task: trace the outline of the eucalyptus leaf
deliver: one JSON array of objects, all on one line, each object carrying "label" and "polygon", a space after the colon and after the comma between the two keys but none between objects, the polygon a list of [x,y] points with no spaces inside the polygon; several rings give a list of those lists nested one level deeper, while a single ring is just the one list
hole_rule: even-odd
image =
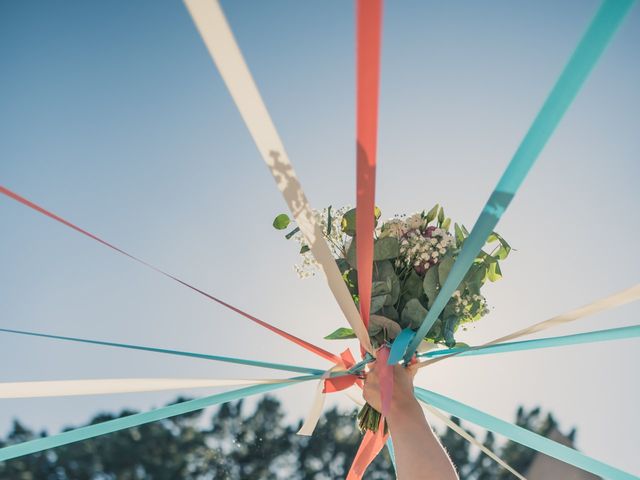
[{"label": "eucalyptus leaf", "polygon": [[299,253],[302,254],[306,253],[306,252],[310,251],[310,247],[307,245],[302,245],[302,246]]},{"label": "eucalyptus leaf", "polygon": [[346,234],[350,236],[355,236],[356,232],[356,210],[355,208],[346,212],[343,216],[341,221],[341,225],[342,231]]},{"label": "eucalyptus leaf", "polygon": [[349,264],[353,268],[357,268],[357,262],[356,245],[355,236],[351,241],[346,253],[346,259]]},{"label": "eucalyptus leaf", "polygon": [[400,283],[392,263],[386,259],[385,261],[379,261],[374,263],[373,276],[373,281],[386,281],[389,288],[389,297],[385,305],[389,306],[395,304],[398,300],[400,293]]},{"label": "eucalyptus leaf", "polygon": [[386,295],[390,293],[391,292],[391,288],[387,282],[385,281],[375,281],[373,282],[372,283],[372,296]]},{"label": "eucalyptus leaf", "polygon": [[381,315],[390,319],[397,322],[400,318],[399,314],[397,310],[394,306],[384,306],[379,312]]},{"label": "eucalyptus leaf", "polygon": [[371,301],[370,313],[374,313],[377,312],[382,309],[386,302],[389,295],[385,294],[385,295],[372,296]]},{"label": "eucalyptus leaf", "polygon": [[397,238],[393,237],[386,237],[375,240],[374,244],[374,248],[373,257],[374,261],[379,261],[384,260],[393,259],[399,256],[400,251],[400,247]]},{"label": "eucalyptus leaf", "polygon": [[284,213],[283,213],[276,216],[273,222],[273,227],[279,230],[282,230],[287,228],[291,221],[288,215]]},{"label": "eucalyptus leaf", "polygon": [[431,307],[437,295],[439,287],[438,280],[438,268],[435,266],[431,266],[427,271],[424,278],[423,283],[423,288],[424,292],[428,299],[428,303],[429,307]]},{"label": "eucalyptus leaf", "polygon": [[416,298],[420,296],[423,292],[423,279],[412,269],[407,277],[404,282],[403,289],[405,295],[411,298]]},{"label": "eucalyptus leaf", "polygon": [[408,323],[409,327],[415,330],[419,328],[427,314],[428,310],[424,308],[418,299],[414,298],[409,300],[402,311],[401,316],[403,323]]},{"label": "eucalyptus leaf", "polygon": [[372,324],[378,326],[383,330],[384,330],[388,339],[394,339],[400,333],[401,329],[400,325],[396,322],[390,319],[380,315],[370,315],[370,329]]},{"label": "eucalyptus leaf", "polygon": [[444,323],[443,336],[444,336],[445,344],[450,348],[454,347],[456,343],[455,340],[454,335],[458,322],[458,318],[455,316],[450,316],[446,318]]},{"label": "eucalyptus leaf", "polygon": [[341,339],[347,339],[356,338],[354,331],[350,328],[341,327],[325,337],[323,338],[328,340]]},{"label": "eucalyptus leaf", "polygon": [[455,260],[452,256],[445,256],[438,264],[438,278],[440,285],[444,285],[445,282],[453,265]]}]

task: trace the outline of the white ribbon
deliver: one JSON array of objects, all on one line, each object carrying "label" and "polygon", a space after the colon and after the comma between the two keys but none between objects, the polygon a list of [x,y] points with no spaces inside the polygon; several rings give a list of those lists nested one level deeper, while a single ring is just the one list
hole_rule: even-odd
[{"label": "white ribbon", "polygon": [[374,353],[368,334],[321,230],[317,224],[304,192],[289,160],[281,140],[220,6],[218,0],[185,0],[185,4],[259,151],[270,171],[312,253],[326,276],[328,284],[342,311],[363,347],[370,353]]},{"label": "white ribbon", "polygon": [[[487,447],[476,439],[455,423],[448,417],[430,405],[421,402],[423,410],[426,410],[433,414],[437,417],[448,427],[485,453],[488,456],[519,479],[522,480],[527,480],[525,478],[501,459],[492,451]],[[360,389],[359,394],[354,394],[352,388],[345,390],[345,395],[358,405],[362,407],[365,403]]]},{"label": "white ribbon", "polygon": [[311,436],[318,422],[324,406],[326,395],[323,391],[325,381],[330,375],[330,374],[333,369],[324,373],[320,380],[318,382],[312,405],[300,429],[297,433],[298,435],[307,436]]},{"label": "white ribbon", "polygon": [[451,420],[449,417],[430,405],[421,402],[423,406],[423,409],[428,411],[438,418],[456,433],[468,441],[473,445],[477,447],[488,456],[520,480],[525,480],[527,479],[511,467],[492,451],[462,428]]},{"label": "white ribbon", "polygon": [[77,380],[47,381],[15,382],[6,382],[0,383],[0,399],[21,398],[56,397],[144,392],[185,389],[219,387],[261,384],[282,383],[293,381],[288,379],[188,379],[166,378],[126,378],[124,379],[99,379]]},{"label": "white ribbon", "polygon": [[[483,347],[513,340],[528,335],[542,331],[556,326],[572,322],[594,314],[614,308],[640,299],[640,284],[634,286],[573,310],[538,323],[483,344],[477,347],[471,347],[471,349]],[[419,368],[427,366],[453,356],[457,355],[457,353],[446,355],[425,361],[419,364]]]}]

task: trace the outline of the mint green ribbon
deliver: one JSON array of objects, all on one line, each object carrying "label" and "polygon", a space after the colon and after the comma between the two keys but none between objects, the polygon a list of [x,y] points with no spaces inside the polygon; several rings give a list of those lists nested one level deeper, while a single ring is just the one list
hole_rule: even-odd
[{"label": "mint green ribbon", "polygon": [[0,332],[32,336],[59,340],[77,342],[98,345],[144,351],[195,358],[245,365],[278,370],[320,375],[325,372],[322,370],[277,363],[267,362],[229,357],[182,351],[150,347],[128,344],[102,341],[62,336],[40,333],[18,330],[0,328]]},{"label": "mint green ribbon", "polygon": [[502,420],[467,405],[431,391],[416,387],[414,391],[417,398],[428,404],[445,411],[450,414],[483,427],[493,432],[504,436],[516,442],[572,465],[607,479],[616,480],[639,480],[637,477],[586,455],[578,451],[518,426]]},{"label": "mint green ribbon", "polygon": [[456,348],[425,352],[417,356],[430,358],[453,354],[457,356],[468,356],[521,351],[535,349],[556,347],[590,343],[608,341],[640,337],[640,324],[635,326],[623,327],[590,332],[554,337],[523,341],[509,342],[491,345],[465,348]]},{"label": "mint green ribbon", "polygon": [[214,405],[232,401],[252,395],[268,392],[296,383],[321,378],[322,375],[311,375],[287,380],[277,384],[264,384],[247,387],[217,394],[198,399],[191,400],[141,413],[134,414],[129,416],[79,428],[42,438],[32,440],[0,449],[0,462],[64,445],[152,422],[195,411]]},{"label": "mint green ribbon", "polygon": [[544,147],[614,34],[630,9],[635,0],[605,0],[590,25],[556,83],[486,204],[464,245],[438,295],[405,353],[404,360],[408,363],[424,337],[429,331],[462,281],[465,275],[508,206]]}]

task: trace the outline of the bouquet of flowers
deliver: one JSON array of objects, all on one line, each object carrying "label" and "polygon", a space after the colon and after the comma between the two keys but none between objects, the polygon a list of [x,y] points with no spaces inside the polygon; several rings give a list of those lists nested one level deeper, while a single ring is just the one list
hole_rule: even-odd
[{"label": "bouquet of flowers", "polygon": [[[430,210],[409,215],[398,215],[384,222],[380,221],[381,211],[375,208],[374,259],[370,322],[368,329],[374,349],[392,343],[401,330],[407,328],[417,331],[445,281],[469,233],[463,225],[454,224],[451,232],[451,219],[445,216],[443,207],[436,205]],[[449,347],[462,347],[467,345],[456,342],[455,336],[460,327],[477,321],[489,313],[487,302],[480,290],[487,281],[494,282],[502,277],[500,262],[509,256],[512,247],[495,231],[486,242],[493,249],[489,252],[481,251],[461,283],[432,327],[424,338],[419,349],[423,351],[442,345]],[[356,304],[359,304],[357,277],[355,230],[356,210],[346,207],[333,210],[329,207],[314,213],[335,258],[347,286]],[[305,278],[315,274],[317,264],[297,227],[284,236],[299,242],[302,262],[294,267],[300,277]],[[358,415],[360,430],[377,430],[381,415],[366,404]],[[339,328],[324,338],[333,340],[356,338],[351,328]],[[287,229],[291,222],[286,213],[276,217],[272,225],[277,229]]]}]

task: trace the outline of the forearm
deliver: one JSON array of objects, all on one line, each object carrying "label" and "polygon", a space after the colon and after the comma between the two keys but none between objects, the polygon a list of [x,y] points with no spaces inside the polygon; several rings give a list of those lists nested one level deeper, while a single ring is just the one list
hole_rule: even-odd
[{"label": "forearm", "polygon": [[429,425],[420,406],[413,396],[412,398],[393,403],[387,419],[396,456],[398,480],[456,480],[458,477],[449,457]]}]

